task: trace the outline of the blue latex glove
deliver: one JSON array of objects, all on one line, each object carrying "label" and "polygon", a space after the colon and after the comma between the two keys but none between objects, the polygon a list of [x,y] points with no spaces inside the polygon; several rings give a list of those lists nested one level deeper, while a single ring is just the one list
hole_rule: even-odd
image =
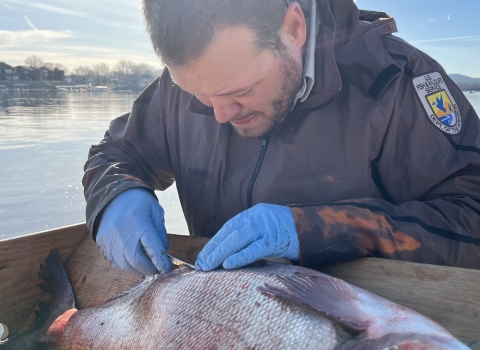
[{"label": "blue latex glove", "polygon": [[259,204],[239,214],[227,222],[209,242],[199,254],[195,265],[197,270],[210,271],[222,265],[226,269],[233,269],[247,265],[266,257],[280,257],[295,260],[299,260],[299,243],[294,220],[289,207],[269,204]]},{"label": "blue latex glove", "polygon": [[104,210],[97,233],[96,242],[102,253],[115,267],[138,274],[149,275],[171,271],[171,266],[166,252],[169,246],[164,221],[164,211],[155,198],[145,189],[134,188],[125,191],[116,197]]}]

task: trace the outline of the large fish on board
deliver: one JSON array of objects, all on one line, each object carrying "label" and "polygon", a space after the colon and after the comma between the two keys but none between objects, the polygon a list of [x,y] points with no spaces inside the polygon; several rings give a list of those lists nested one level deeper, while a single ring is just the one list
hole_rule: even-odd
[{"label": "large fish on board", "polygon": [[271,263],[262,263],[233,271],[221,270],[210,272],[199,272],[182,268],[166,274],[149,278],[101,306],[80,310],[75,309],[73,291],[57,252],[50,254],[41,270],[40,275],[54,295],[50,312],[43,325],[35,332],[14,338],[0,345],[0,349],[296,349],[409,349],[469,349],[439,325],[419,314],[333,277],[301,267]]}]

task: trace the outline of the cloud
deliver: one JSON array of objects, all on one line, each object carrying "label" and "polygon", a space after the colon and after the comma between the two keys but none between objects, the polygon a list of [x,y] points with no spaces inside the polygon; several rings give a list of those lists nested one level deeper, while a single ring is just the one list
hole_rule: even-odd
[{"label": "cloud", "polygon": [[[131,1],[124,0],[121,4],[114,0],[103,0],[99,3],[95,1],[87,0],[71,6],[78,6],[85,11],[58,6],[63,4],[60,0],[59,4],[49,4],[27,0],[0,0],[7,6],[11,8],[7,3],[11,3],[26,7],[30,7],[56,14],[73,17],[81,19],[87,19],[112,26],[135,29],[139,26],[136,22],[140,23],[140,15],[139,4],[137,0]],[[52,2],[57,2],[54,0],[49,0]]]},{"label": "cloud", "polygon": [[87,18],[91,17],[88,14],[81,12],[68,9],[51,5],[40,3],[35,3],[37,2],[29,4],[30,6],[44,10],[61,14],[66,15],[72,16],[80,18]]},{"label": "cloud", "polygon": [[444,38],[433,39],[421,40],[411,41],[409,42],[413,44],[426,43],[434,42],[451,41],[474,41],[480,39],[480,36],[462,36],[458,37],[454,37]]},{"label": "cloud", "polygon": [[91,65],[103,62],[112,66],[122,59],[147,63],[159,67],[161,64],[154,53],[141,20],[140,3],[136,0],[84,0],[80,2],[66,2],[62,0],[0,0],[0,12],[13,11],[18,14],[18,19],[15,23],[16,27],[0,27],[0,45],[1,59],[12,65],[20,65],[27,56],[36,55],[48,62],[59,62],[71,68],[83,65]]},{"label": "cloud", "polygon": [[38,30],[28,18],[26,15],[23,15],[23,16],[25,19],[30,28],[31,28],[35,31],[37,31]]},{"label": "cloud", "polygon": [[84,0],[81,2],[74,2],[66,5],[64,0],[48,0],[44,1],[20,0],[0,0],[5,3],[15,4],[27,7],[31,7],[55,13],[84,19],[85,18],[91,19],[104,20],[113,18],[120,22],[121,19],[132,20],[138,20],[140,17],[140,3],[136,0],[124,0],[120,2],[117,0]]},{"label": "cloud", "polygon": [[435,19],[430,19],[426,21],[430,22],[434,22],[437,20]]},{"label": "cloud", "polygon": [[146,45],[145,48],[130,48],[99,45],[91,45],[84,43],[76,33],[69,31],[37,30],[16,31],[8,31],[0,30],[0,49],[2,60],[11,65],[21,65],[26,57],[33,55],[39,56],[45,61],[58,62],[72,68],[82,65],[87,65],[91,66],[103,62],[113,67],[120,59],[126,59],[138,62],[147,63],[159,68],[162,66],[160,62],[150,47]]},{"label": "cloud", "polygon": [[[43,10],[60,14],[65,15],[81,18],[90,18],[90,16],[84,12],[72,10],[67,8],[56,6],[38,2],[33,2],[29,0],[5,0],[5,1],[16,4],[26,6],[37,8]],[[6,6],[12,9],[8,4],[1,0]]]},{"label": "cloud", "polygon": [[7,2],[1,1],[6,7],[12,10],[14,9],[6,3]]},{"label": "cloud", "polygon": [[58,45],[59,46],[40,49],[32,48],[27,48],[7,50],[2,50],[2,60],[11,65],[15,66],[23,64],[24,59],[31,55],[35,55],[42,58],[45,62],[58,62],[63,64],[70,69],[83,65],[92,66],[99,63],[105,63],[111,67],[115,66],[119,60],[125,59],[140,63],[146,63],[158,68],[164,67],[153,53],[149,54],[134,52],[127,50],[105,50],[103,53],[98,47],[91,47],[83,46],[83,50],[71,49],[77,47],[65,47]]},{"label": "cloud", "polygon": [[8,31],[0,30],[0,49],[23,46],[23,47],[27,44],[34,44],[50,42],[55,40],[69,38],[74,37],[73,33],[69,31],[40,30],[16,31]]},{"label": "cloud", "polygon": [[35,25],[31,22],[27,16],[21,13],[15,9],[13,8],[4,1],[1,1],[6,7],[15,12],[23,16],[28,26],[33,30],[38,30]]}]

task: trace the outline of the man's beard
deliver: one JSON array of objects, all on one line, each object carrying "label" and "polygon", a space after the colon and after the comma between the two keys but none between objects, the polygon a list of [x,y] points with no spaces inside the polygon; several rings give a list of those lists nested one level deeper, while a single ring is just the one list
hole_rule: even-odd
[{"label": "man's beard", "polygon": [[281,69],[282,75],[282,88],[277,98],[271,103],[272,110],[272,114],[270,115],[262,113],[260,117],[269,122],[260,129],[246,129],[235,127],[234,123],[232,125],[240,136],[248,138],[255,138],[264,136],[283,121],[292,108],[294,100],[300,86],[303,72],[302,66],[295,61],[288,53],[282,52],[280,55],[282,59]]}]

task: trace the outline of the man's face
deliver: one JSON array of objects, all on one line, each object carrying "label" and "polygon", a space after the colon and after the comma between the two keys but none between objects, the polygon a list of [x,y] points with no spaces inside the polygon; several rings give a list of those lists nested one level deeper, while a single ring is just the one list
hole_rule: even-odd
[{"label": "man's face", "polygon": [[249,29],[245,27],[228,27],[217,32],[213,41],[202,56],[182,66],[174,67],[168,67],[175,83],[184,90],[194,95],[204,104],[214,108],[215,116],[218,122],[225,123],[229,122],[242,137],[259,137],[264,135],[283,120],[292,106],[294,97],[300,85],[303,70],[301,54],[300,50],[292,50],[287,47],[281,55],[268,50],[259,50],[255,44],[255,34]]}]

